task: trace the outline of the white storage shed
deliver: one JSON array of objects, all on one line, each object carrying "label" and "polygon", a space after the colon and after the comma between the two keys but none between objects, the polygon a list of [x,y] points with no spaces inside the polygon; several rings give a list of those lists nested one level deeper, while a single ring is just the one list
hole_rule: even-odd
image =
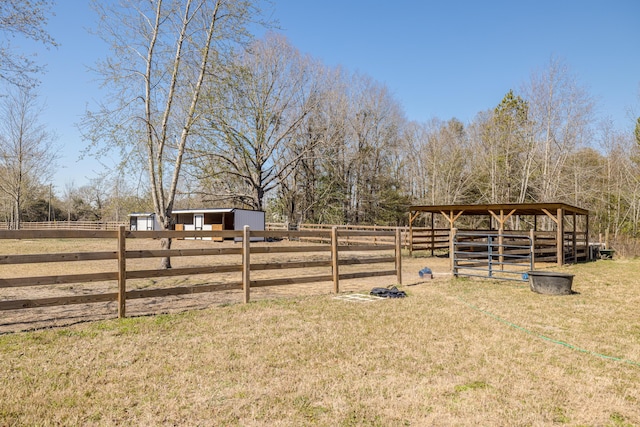
[{"label": "white storage shed", "polygon": [[[172,212],[175,218],[175,230],[242,230],[246,224],[254,231],[261,231],[265,229],[265,212],[235,208],[203,208],[201,209],[185,209],[175,210]],[[130,226],[131,230],[159,230],[160,226],[158,222],[155,218],[155,214],[145,213],[133,213],[129,215],[130,219]],[[261,240],[263,239],[253,238],[250,240]]]}]

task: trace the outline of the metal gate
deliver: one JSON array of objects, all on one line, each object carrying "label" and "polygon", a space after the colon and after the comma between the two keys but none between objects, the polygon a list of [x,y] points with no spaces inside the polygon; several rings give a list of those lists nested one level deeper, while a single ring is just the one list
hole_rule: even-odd
[{"label": "metal gate", "polygon": [[506,280],[524,281],[528,280],[528,271],[533,270],[533,247],[531,238],[527,235],[486,233],[478,232],[458,232],[454,234],[452,241],[453,273],[455,277],[464,276],[488,278]]}]

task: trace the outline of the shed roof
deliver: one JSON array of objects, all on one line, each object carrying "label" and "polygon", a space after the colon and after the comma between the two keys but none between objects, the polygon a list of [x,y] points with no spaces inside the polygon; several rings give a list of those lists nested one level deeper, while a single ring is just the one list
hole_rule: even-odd
[{"label": "shed roof", "polygon": [[[200,213],[230,213],[238,211],[255,212],[262,212],[264,211],[259,211],[237,208],[198,208],[194,209],[174,209],[171,214],[177,214]],[[140,212],[136,213],[131,213],[127,216],[151,216],[156,215],[153,213]]]},{"label": "shed roof", "polygon": [[171,212],[174,214],[195,213],[230,213],[238,209],[234,208],[202,208],[198,209],[175,209]]},{"label": "shed roof", "polygon": [[423,212],[438,213],[447,212],[456,215],[491,215],[491,211],[495,212],[503,210],[507,213],[513,212],[513,215],[547,215],[547,212],[556,213],[558,209],[563,209],[566,214],[588,215],[590,211],[578,207],[562,203],[525,203],[521,204],[515,203],[510,203],[506,204],[489,204],[467,205],[422,205],[410,206],[409,212]]}]

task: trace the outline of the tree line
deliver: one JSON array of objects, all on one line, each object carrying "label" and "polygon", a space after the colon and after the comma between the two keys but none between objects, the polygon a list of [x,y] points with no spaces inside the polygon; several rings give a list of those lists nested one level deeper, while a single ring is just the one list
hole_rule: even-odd
[{"label": "tree line", "polygon": [[[401,103],[386,86],[367,75],[324,64],[292,46],[283,35],[270,31],[257,40],[248,31],[257,24],[269,28],[256,1],[155,0],[118,5],[93,3],[101,19],[97,32],[112,48],[111,54],[95,67],[110,97],[87,111],[80,127],[94,154],[106,149],[119,150],[122,160],[120,168],[107,172],[82,188],[66,188],[62,197],[53,196],[54,217],[120,220],[133,211],[154,211],[165,227],[171,227],[174,208],[233,206],[265,210],[272,222],[405,225],[409,204],[449,204],[563,202],[591,210],[591,230],[637,237],[640,214],[640,119],[621,130],[596,115],[596,101],[563,60],[554,57],[524,80],[520,86],[496,95],[496,103],[466,123],[456,119],[407,120]],[[46,177],[23,168],[19,185],[12,174],[18,148],[2,149],[0,184],[4,217],[33,219],[27,208],[46,197]],[[31,158],[43,160],[51,139],[35,131],[30,138],[37,148]],[[15,101],[3,109],[3,123],[17,109]],[[3,129],[2,138],[17,140],[8,129]],[[41,161],[36,170],[48,170]]]}]

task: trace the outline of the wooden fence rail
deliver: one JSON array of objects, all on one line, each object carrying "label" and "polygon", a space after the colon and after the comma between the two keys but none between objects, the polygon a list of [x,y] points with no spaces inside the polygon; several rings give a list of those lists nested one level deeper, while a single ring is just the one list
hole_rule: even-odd
[{"label": "wooden fence rail", "polygon": [[[575,263],[590,260],[591,256],[589,252],[589,240],[586,232],[575,232],[569,231],[564,233],[564,240],[560,245],[563,256],[558,260],[558,236],[556,231],[530,231],[505,231],[506,234],[515,235],[529,236],[533,243],[534,259],[539,262],[551,262],[560,264],[567,263]],[[415,251],[430,251],[433,257],[436,250],[445,250],[451,253],[451,229],[435,229],[414,227],[409,238],[409,249],[411,254]],[[499,235],[499,230],[462,230],[470,233]]]},{"label": "wooden fence rail", "polygon": [[[346,243],[362,244],[382,244],[386,243],[391,244],[394,242],[394,234],[396,230],[400,230],[401,243],[403,248],[409,248],[410,242],[409,227],[383,226],[351,225],[341,225],[321,224],[303,223],[295,226],[298,231],[329,231],[335,227],[340,231],[341,235],[349,237]],[[287,224],[281,223],[266,223],[267,230],[288,230]],[[350,230],[358,232],[365,231],[370,232],[365,234],[349,234]],[[325,237],[326,242],[330,240]],[[375,233],[380,231],[382,234]]]},{"label": "wooden fence rail", "polygon": [[[20,222],[20,230],[100,230],[117,231],[120,226],[130,227],[128,222],[119,221],[46,221],[42,222]],[[329,232],[333,227],[337,227],[341,231],[351,230],[360,231],[375,231],[394,232],[398,228],[401,230],[402,242],[403,247],[408,248],[410,243],[409,227],[381,226],[345,225],[333,225],[304,223],[296,226],[296,231],[316,231],[321,230]],[[371,234],[360,235],[351,237],[351,243],[378,243],[393,243],[393,236],[388,233],[383,236]],[[270,222],[265,224],[266,230],[273,231],[291,231],[287,223],[276,223]],[[0,230],[9,230],[9,223],[5,222],[0,222]],[[308,237],[302,236],[303,240],[308,240]],[[328,242],[328,237],[323,237]]]},{"label": "wooden fence rail", "polygon": [[[84,230],[108,230],[115,231],[122,225],[127,225],[127,222],[115,221],[46,221],[42,222],[20,222],[20,230],[40,230],[44,229],[57,230],[69,229]],[[10,224],[6,222],[0,222],[0,230],[8,230]]]},{"label": "wooden fence rail", "polygon": [[[7,278],[0,278],[0,288],[47,286],[75,283],[117,281],[117,292],[49,298],[0,300],[0,310],[8,310],[48,306],[114,301],[118,301],[118,317],[126,317],[126,301],[132,299],[189,294],[235,289],[243,289],[243,302],[250,301],[250,288],[329,281],[333,283],[333,292],[340,293],[340,282],[344,280],[380,276],[396,276],[398,284],[402,284],[401,267],[401,231],[369,231],[339,230],[335,227],[329,230],[279,231],[251,231],[248,226],[241,231],[128,231],[122,224],[117,231],[95,230],[0,230],[0,239],[109,239],[114,241],[114,251],[33,254],[16,255],[12,254],[0,255],[0,265],[41,264],[106,260],[117,260],[117,271]],[[241,272],[241,281],[150,289],[127,290],[127,280],[192,275]],[[199,238],[210,237],[240,239],[242,243],[240,247],[217,247],[214,241],[210,247],[187,249],[129,249],[128,242],[137,239],[170,238]],[[167,269],[127,269],[127,260],[163,257],[183,257],[204,256],[215,257],[222,255],[238,255],[241,261],[236,264],[223,263]],[[280,262],[260,263],[251,263],[251,255],[258,254],[316,253],[329,253],[329,259],[319,260],[284,260]],[[326,268],[326,273],[273,279],[252,280],[251,273],[257,271],[311,268]],[[290,246],[269,245],[271,239],[286,239],[292,240],[306,238],[330,242],[325,244]],[[393,263],[393,269],[372,268],[365,271],[341,273],[341,266],[365,264],[377,265]],[[340,253],[382,251],[394,252],[393,256],[364,256],[341,260]],[[390,244],[355,244],[346,240],[354,237],[384,237]],[[262,239],[262,246],[251,240],[256,238]]]}]

